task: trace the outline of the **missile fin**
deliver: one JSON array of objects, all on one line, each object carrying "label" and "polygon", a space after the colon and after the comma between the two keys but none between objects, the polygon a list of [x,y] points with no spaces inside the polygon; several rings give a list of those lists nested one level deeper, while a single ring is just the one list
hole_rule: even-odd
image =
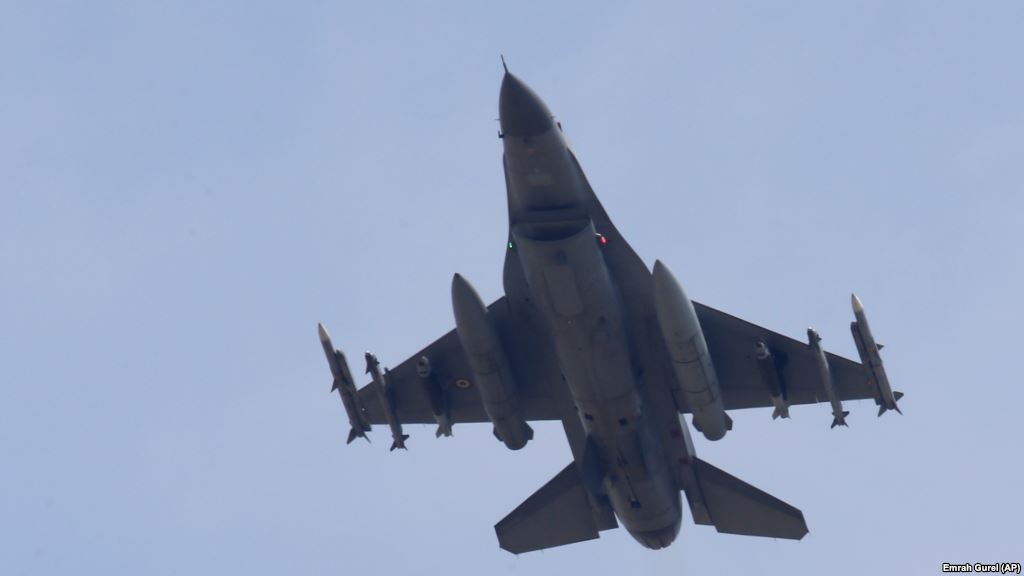
[{"label": "missile fin", "polygon": [[845,420],[845,417],[849,415],[849,411],[843,411],[840,416],[835,416],[830,428],[834,428],[839,425],[849,427]]},{"label": "missile fin", "polygon": [[[894,404],[891,408],[887,407],[884,403],[879,408],[878,417],[882,416],[887,410],[891,409],[898,413],[898,414],[902,415],[902,412],[898,406]],[[893,394],[897,400],[903,395],[897,392]],[[899,396],[895,395],[899,394]]]},{"label": "missile fin", "polygon": [[400,437],[400,439],[395,440],[390,447],[389,451],[393,451],[397,448],[400,448],[404,450],[408,450],[404,443],[409,437],[409,435],[405,434]]}]

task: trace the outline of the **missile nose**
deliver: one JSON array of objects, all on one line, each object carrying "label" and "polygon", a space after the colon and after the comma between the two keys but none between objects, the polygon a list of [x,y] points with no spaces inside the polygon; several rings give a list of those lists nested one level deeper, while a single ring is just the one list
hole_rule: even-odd
[{"label": "missile nose", "polygon": [[551,129],[554,125],[551,113],[545,104],[536,93],[517,77],[506,70],[501,86],[499,98],[499,111],[502,134],[520,137],[527,137],[541,134]]},{"label": "missile nose", "polygon": [[862,304],[860,300],[856,294],[851,294],[851,301],[853,309],[855,313],[863,313],[863,308]]},{"label": "missile nose", "polygon": [[326,343],[330,341],[330,338],[323,324],[322,323],[318,323],[319,338],[322,343]]}]

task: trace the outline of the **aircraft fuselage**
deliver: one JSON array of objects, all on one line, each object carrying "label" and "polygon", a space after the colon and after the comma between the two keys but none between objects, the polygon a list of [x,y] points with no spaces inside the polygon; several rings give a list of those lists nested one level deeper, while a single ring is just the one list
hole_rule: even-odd
[{"label": "aircraft fuselage", "polygon": [[533,304],[547,323],[562,373],[587,436],[586,474],[600,469],[600,485],[590,489],[607,497],[619,520],[640,543],[656,549],[669,545],[679,532],[682,512],[680,494],[666,455],[638,385],[637,365],[630,351],[627,313],[619,286],[602,253],[603,241],[588,211],[586,184],[562,133],[541,100],[516,77],[506,73],[500,103],[511,236]]}]

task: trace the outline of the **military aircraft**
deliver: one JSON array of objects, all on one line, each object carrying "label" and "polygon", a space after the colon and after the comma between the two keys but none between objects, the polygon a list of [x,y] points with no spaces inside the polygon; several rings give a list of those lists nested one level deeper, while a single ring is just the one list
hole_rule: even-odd
[{"label": "military aircraft", "polygon": [[621,523],[639,543],[654,550],[672,544],[681,527],[683,493],[696,523],[715,527],[718,532],[800,540],[808,531],[802,511],[697,458],[684,414],[691,414],[694,428],[710,440],[721,440],[733,426],[727,410],[772,406],[772,418],[788,417],[790,405],[830,402],[834,426],[846,424],[842,400],[874,398],[883,414],[903,395],[892,391],[859,299],[851,296],[856,318],[851,327],[862,363],[824,352],[817,332],[809,330],[806,344],[690,300],[667,266],[657,260],[651,272],[613,225],[588,182],[573,151],[545,103],[506,67],[498,99],[510,228],[504,266],[504,296],[486,307],[470,283],[457,273],[451,281],[455,328],[393,369],[382,371],[374,354],[366,353],[366,369],[373,381],[357,390],[343,353],[334,348],[322,323],[318,333],[351,427],[347,442],[366,435],[374,423],[389,426],[394,448],[407,448],[403,423],[437,423],[436,436],[450,436],[456,423],[492,423],[494,436],[509,449],[520,450],[534,437],[529,421],[561,421],[574,460],[495,526],[500,547],[516,554],[592,539]]}]

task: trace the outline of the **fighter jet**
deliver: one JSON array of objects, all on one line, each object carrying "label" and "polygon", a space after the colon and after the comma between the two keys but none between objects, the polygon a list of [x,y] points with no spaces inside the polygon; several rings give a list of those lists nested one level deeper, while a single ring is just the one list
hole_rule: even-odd
[{"label": "fighter jet", "polygon": [[322,324],[319,336],[352,428],[347,441],[366,436],[374,423],[388,425],[393,449],[407,447],[402,424],[437,423],[437,436],[450,436],[456,423],[491,423],[494,436],[510,450],[521,450],[533,437],[532,420],[561,421],[574,460],[495,526],[500,547],[516,554],[598,538],[600,532],[622,525],[640,544],[653,549],[669,546],[680,532],[684,498],[696,523],[727,533],[800,540],[808,531],[802,511],[697,458],[685,414],[690,414],[693,427],[711,441],[721,440],[733,428],[729,410],[774,407],[772,417],[788,417],[790,405],[830,402],[834,425],[846,425],[842,401],[873,398],[883,411],[894,410],[901,393],[892,392],[859,299],[852,297],[857,320],[851,326],[861,358],[860,363],[823,351],[818,333],[810,329],[805,344],[691,300],[667,266],[658,260],[650,271],[612,223],[592,189],[560,125],[538,95],[506,68],[499,95],[500,132],[507,192],[509,229],[504,268],[504,296],[486,306],[467,279],[455,273],[451,288],[455,328],[391,370],[381,371],[377,357],[366,353],[366,369],[373,381],[357,390],[343,353],[335,350]]}]

